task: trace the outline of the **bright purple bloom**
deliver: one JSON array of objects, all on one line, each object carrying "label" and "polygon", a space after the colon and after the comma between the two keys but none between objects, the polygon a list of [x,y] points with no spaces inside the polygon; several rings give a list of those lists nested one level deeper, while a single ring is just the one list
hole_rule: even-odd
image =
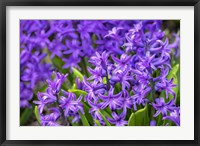
[{"label": "bright purple bloom", "polygon": [[108,92],[108,95],[104,95],[100,94],[97,96],[104,101],[103,102],[101,108],[102,109],[106,108],[108,105],[112,111],[113,110],[121,108],[122,104],[122,100],[121,95],[122,97],[122,92],[118,92],[120,93],[114,95],[113,92],[114,94],[114,89],[112,86]]},{"label": "bright purple bloom", "polygon": [[60,126],[60,125],[56,123],[60,116],[60,112],[58,108],[52,108],[50,109],[51,113],[51,114],[43,116],[45,115],[43,115],[39,116],[41,117],[41,122],[42,126]]},{"label": "bright purple bloom", "polygon": [[63,90],[62,89],[62,94],[63,92],[64,96],[61,96],[59,101],[60,105],[60,107],[64,110],[64,114],[67,118],[70,114],[76,114],[79,110],[83,113],[81,114],[84,114],[83,105],[81,102],[82,98],[82,95],[79,95],[81,96],[77,99],[76,100],[76,95],[73,93],[67,92]]},{"label": "bright purple bloom", "polygon": [[117,113],[115,112],[112,113],[112,118],[107,118],[107,120],[111,123],[116,125],[117,126],[123,126],[128,124],[128,122],[124,120],[126,116],[126,110],[122,110],[124,111],[119,115],[115,114]]},{"label": "bright purple bloom", "polygon": [[163,120],[170,120],[176,124],[178,126],[180,126],[180,108],[176,108],[176,109],[171,112],[170,111],[170,116],[167,116],[163,117]]},{"label": "bright purple bloom", "polygon": [[52,92],[51,88],[47,88],[46,93],[40,93],[40,91],[37,95],[39,101],[33,101],[34,103],[39,105],[38,108],[40,115],[42,113],[44,108],[47,104],[51,104],[55,102],[57,100],[56,96]]},{"label": "bright purple bloom", "polygon": [[157,117],[161,112],[163,116],[167,116],[168,110],[169,112],[174,110],[176,108],[175,105],[174,100],[171,100],[167,103],[165,103],[165,101],[163,97],[159,97],[161,98],[158,98],[154,101],[157,103],[152,103],[152,105],[154,108],[155,110],[156,108],[156,114],[155,112],[154,117]]},{"label": "bright purple bloom", "polygon": [[62,83],[63,83],[68,75],[69,74],[63,75],[65,74],[60,74],[59,72],[55,73],[57,72],[53,72],[53,73],[55,77],[56,78],[52,81],[48,79],[47,81],[48,85],[51,89],[54,95],[58,94],[60,91]]},{"label": "bright purple bloom", "polygon": [[129,89],[130,89],[130,83],[127,81],[133,80],[133,77],[129,75],[129,69],[126,69],[122,70],[116,70],[114,71],[114,75],[112,76],[110,80],[112,81],[110,82],[114,84],[118,82],[121,83],[122,87],[122,90]]},{"label": "bright purple bloom", "polygon": [[176,97],[176,96],[175,92],[171,89],[177,86],[176,84],[173,84],[173,79],[174,81],[173,77],[172,79],[168,81],[169,80],[165,79],[161,80],[161,82],[156,83],[155,89],[161,92],[163,89],[166,93],[166,99],[168,99],[168,93],[172,94],[174,97],[175,99]]},{"label": "bright purple bloom", "polygon": [[103,94],[105,91],[105,85],[101,83],[93,82],[89,83],[87,82],[85,77],[84,76],[83,82],[85,87],[85,91],[89,92],[88,93],[85,98],[87,101],[87,99],[91,99],[96,101],[98,100],[96,95],[101,94]]}]

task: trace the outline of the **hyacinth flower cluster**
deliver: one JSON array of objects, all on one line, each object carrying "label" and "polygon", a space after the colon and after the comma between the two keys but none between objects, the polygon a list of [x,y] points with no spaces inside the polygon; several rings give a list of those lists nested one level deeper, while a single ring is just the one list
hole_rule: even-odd
[{"label": "hyacinth flower cluster", "polygon": [[123,26],[123,30],[120,35],[123,36],[126,31],[131,28],[132,24],[138,21],[108,20],[44,20],[20,20],[20,86],[20,107],[24,108],[28,107],[31,108],[31,104],[33,97],[42,86],[46,79],[50,78],[52,71],[58,69],[57,61],[59,57],[63,62],[62,69],[68,68],[72,69],[74,67],[84,70],[85,69],[84,62],[90,57],[97,51],[111,50],[117,53],[122,53],[120,47],[123,43],[123,39],[122,41],[121,38],[108,38],[103,37],[109,32],[107,31],[114,32],[118,30],[112,29],[117,26]]},{"label": "hyacinth flower cluster", "polygon": [[[26,31],[34,30],[32,37],[25,34],[27,39],[38,43],[36,39],[40,40],[39,53],[31,51],[31,57],[37,54],[38,61],[37,64],[47,66],[45,71],[36,73],[42,79],[37,79],[46,86],[45,91],[41,92],[34,87],[37,81],[33,78],[28,82],[33,85],[32,89],[25,93],[32,96],[38,91],[37,96],[33,103],[35,104],[35,114],[39,123],[44,126],[78,126],[82,125],[87,126],[127,126],[180,126],[180,111],[179,74],[179,33],[167,35],[162,29],[162,21],[152,20],[146,21],[92,21],[83,20],[79,21],[75,20],[70,21],[66,21],[43,21],[33,22]],[[38,35],[33,26],[40,23],[41,29]],[[50,78],[53,71],[54,79]],[[57,47],[52,44],[57,43]],[[21,80],[25,71],[21,75]],[[29,85],[24,83],[22,79],[22,84]],[[56,57],[56,62],[53,61]]]},{"label": "hyacinth flower cluster", "polygon": [[[71,124],[68,121],[69,118],[73,118],[71,123],[75,123],[79,122],[80,118],[79,111],[83,114],[84,114],[83,105],[81,102],[82,98],[82,94],[77,100],[76,94],[67,92],[65,90],[61,90],[61,87],[65,80],[67,76],[67,73],[66,75],[54,72],[53,72],[55,77],[53,81],[49,80],[47,80],[48,86],[46,90],[47,91],[43,93],[39,92],[37,96],[38,97],[38,101],[34,101],[35,104],[38,105],[38,112],[40,116],[40,122],[42,126],[52,126],[67,125]],[[44,114],[44,108],[48,109],[47,113]]]}]

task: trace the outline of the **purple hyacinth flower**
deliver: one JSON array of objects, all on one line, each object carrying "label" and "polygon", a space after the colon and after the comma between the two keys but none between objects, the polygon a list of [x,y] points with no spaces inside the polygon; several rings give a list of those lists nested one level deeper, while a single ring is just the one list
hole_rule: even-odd
[{"label": "purple hyacinth flower", "polygon": [[117,113],[115,112],[112,113],[112,118],[107,118],[107,119],[111,124],[115,124],[117,126],[123,126],[128,124],[128,122],[124,120],[126,116],[126,110],[122,110],[124,111],[119,115],[115,114]]},{"label": "purple hyacinth flower", "polygon": [[38,108],[40,115],[42,113],[44,108],[47,104],[51,104],[55,102],[57,99],[56,97],[52,92],[51,88],[47,88],[46,93],[40,93],[40,91],[37,95],[39,101],[33,101],[34,103],[39,105]]},{"label": "purple hyacinth flower", "polygon": [[103,36],[106,37],[108,37],[112,38],[117,41],[120,41],[120,36],[118,34],[119,30],[123,30],[125,28],[121,27],[113,27],[111,31],[109,30],[107,35]]},{"label": "purple hyacinth flower", "polygon": [[78,40],[74,40],[70,41],[72,40],[68,41],[67,39],[66,43],[67,47],[67,50],[66,50],[62,53],[67,55],[71,54],[71,58],[72,57],[75,59],[77,59],[83,56],[84,55],[81,45],[80,47],[80,42]]},{"label": "purple hyacinth flower", "polygon": [[153,63],[153,59],[154,59],[156,54],[154,54],[151,56],[150,57],[150,53],[149,50],[146,54],[146,56],[142,58],[141,56],[137,56],[139,57],[139,61],[136,65],[136,68],[141,71],[145,70],[146,68],[151,74],[152,71],[153,70],[151,69],[156,70],[156,68]]},{"label": "purple hyacinth flower", "polygon": [[122,97],[122,92],[118,92],[120,93],[114,95],[113,92],[114,94],[114,89],[112,86],[108,92],[108,95],[104,95],[100,94],[97,96],[104,101],[103,102],[101,108],[102,109],[107,108],[105,107],[109,106],[111,110],[120,109],[122,105],[122,99],[121,95]]},{"label": "purple hyacinth flower", "polygon": [[82,98],[82,95],[80,95],[78,99],[76,99],[76,95],[73,93],[64,91],[63,89],[62,92],[64,96],[61,96],[59,101],[60,105],[59,106],[64,110],[64,114],[67,118],[72,112],[72,114],[76,114],[79,110],[83,113],[81,114],[84,114],[83,106],[81,102]]},{"label": "purple hyacinth flower", "polygon": [[62,84],[65,80],[68,75],[69,74],[63,75],[65,74],[60,74],[59,72],[55,73],[57,72],[53,72],[54,76],[55,74],[55,79],[52,81],[48,79],[47,81],[48,85],[52,90],[53,94],[55,95],[60,92],[61,86]]},{"label": "purple hyacinth flower", "polygon": [[132,57],[127,55],[128,54],[123,53],[125,54],[123,54],[119,57],[121,58],[119,59],[113,55],[112,56],[113,61],[116,63],[117,63],[117,67],[118,69],[125,68],[128,66]]},{"label": "purple hyacinth flower", "polygon": [[95,103],[91,102],[91,100],[88,100],[88,103],[91,107],[89,111],[89,112],[92,116],[93,118],[97,120],[102,121],[103,119],[99,112],[100,109],[101,111],[101,107],[102,103],[93,102]]},{"label": "purple hyacinth flower", "polygon": [[133,69],[131,71],[134,75],[136,79],[137,82],[141,85],[148,86],[152,78],[150,73],[147,71],[141,71]]},{"label": "purple hyacinth flower", "polygon": [[94,80],[94,82],[102,82],[102,78],[105,77],[106,77],[106,71],[99,67],[96,67],[94,70],[89,67],[87,67],[88,71],[92,74],[91,75],[87,80]]},{"label": "purple hyacinth flower", "polygon": [[167,116],[167,112],[169,111],[173,111],[176,107],[175,106],[174,100],[171,100],[167,103],[165,103],[165,101],[163,97],[159,98],[158,98],[154,101],[157,103],[152,103],[152,105],[156,111],[156,114],[155,112],[154,117],[157,117],[161,112],[163,116]]},{"label": "purple hyacinth flower", "polygon": [[112,76],[110,80],[112,84],[113,82],[114,84],[118,82],[121,83],[122,87],[122,91],[123,90],[127,89],[125,88],[129,89],[130,87],[130,83],[127,81],[133,80],[133,77],[129,75],[129,69],[127,69],[121,70],[119,69],[114,71],[114,75]]},{"label": "purple hyacinth flower", "polygon": [[48,110],[52,111],[51,112],[51,114],[47,115],[43,116],[45,115],[40,115],[41,122],[42,126],[58,126],[60,125],[55,122],[58,120],[60,116],[60,112],[58,108],[52,108]]},{"label": "purple hyacinth flower", "polygon": [[123,108],[127,108],[131,109],[133,104],[133,100],[129,95],[128,91],[126,90],[123,91],[123,95],[122,98],[123,96],[122,101],[122,106]]},{"label": "purple hyacinth flower", "polygon": [[160,92],[164,90],[166,93],[166,99],[168,99],[168,93],[172,94],[174,97],[175,99],[176,97],[176,96],[175,92],[171,89],[177,86],[176,84],[173,84],[173,79],[174,81],[173,77],[172,79],[168,81],[167,79],[161,80],[161,82],[156,83],[155,88],[155,90],[160,91]]},{"label": "purple hyacinth flower", "polygon": [[156,126],[156,122],[157,121],[154,120],[150,121],[150,126]]},{"label": "purple hyacinth flower", "polygon": [[97,55],[91,57],[89,61],[91,63],[95,66],[102,67],[102,69],[106,70],[108,65],[110,64],[108,59],[109,55],[109,53],[105,51],[100,55],[97,51],[95,54]]},{"label": "purple hyacinth flower", "polygon": [[23,83],[24,82],[20,82],[20,107],[23,108],[27,107],[31,108],[31,106],[29,102],[32,98],[33,96],[33,92],[31,88]]},{"label": "purple hyacinth flower", "polygon": [[163,117],[163,120],[171,120],[173,122],[178,126],[180,126],[180,108],[176,108],[176,109],[170,112],[170,116],[167,116]]},{"label": "purple hyacinth flower", "polygon": [[169,72],[169,68],[168,67],[167,67],[162,66],[158,68],[161,68],[161,72],[159,76],[155,78],[153,78],[153,82],[161,81],[165,79],[166,79],[167,76]]},{"label": "purple hyacinth flower", "polygon": [[85,96],[85,100],[90,99],[97,101],[98,99],[96,95],[99,94],[103,94],[105,91],[105,85],[101,83],[93,82],[90,83],[86,81],[86,79],[84,76],[83,82],[85,87],[85,91],[89,93]]},{"label": "purple hyacinth flower", "polygon": [[141,103],[144,107],[148,101],[148,98],[147,100],[146,96],[151,90],[151,88],[150,87],[146,87],[146,89],[144,86],[140,86],[137,90],[134,91],[135,94],[132,96],[130,97],[132,98],[134,103],[137,103],[135,104],[134,105],[134,110],[137,110],[136,104],[141,105]]}]

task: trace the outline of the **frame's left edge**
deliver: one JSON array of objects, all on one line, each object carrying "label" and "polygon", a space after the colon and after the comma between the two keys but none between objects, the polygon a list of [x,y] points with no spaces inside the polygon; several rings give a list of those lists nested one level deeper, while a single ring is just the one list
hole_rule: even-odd
[{"label": "frame's left edge", "polygon": [[0,22],[4,22],[5,23],[0,23],[0,46],[1,44],[0,51],[0,66],[1,70],[0,75],[0,96],[1,94],[0,101],[0,112],[1,116],[0,121],[0,142],[1,144],[5,142],[6,140],[6,28],[6,7],[5,2],[1,1],[0,2],[0,11],[1,9],[0,16]]}]

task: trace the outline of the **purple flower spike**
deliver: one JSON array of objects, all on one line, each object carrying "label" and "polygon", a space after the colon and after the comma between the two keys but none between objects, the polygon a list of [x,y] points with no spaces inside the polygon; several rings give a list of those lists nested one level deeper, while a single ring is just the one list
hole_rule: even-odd
[{"label": "purple flower spike", "polygon": [[169,112],[174,110],[176,107],[174,101],[175,100],[171,100],[167,103],[166,104],[164,98],[160,97],[162,98],[158,98],[154,101],[156,101],[156,103],[152,103],[152,105],[154,108],[155,110],[156,108],[156,114],[155,112],[154,117],[157,117],[161,112],[163,116],[167,116],[167,112],[169,111]]},{"label": "purple flower spike", "polygon": [[48,115],[43,116],[42,114],[41,117],[41,122],[42,126],[58,126],[60,125],[56,123],[56,122],[60,116],[60,112],[58,108],[51,108],[50,110],[52,113]]},{"label": "purple flower spike", "polygon": [[105,95],[100,94],[97,96],[103,100],[103,102],[101,108],[102,109],[107,108],[105,107],[109,106],[111,110],[120,109],[122,105],[122,100],[121,95],[122,97],[122,92],[119,93],[115,95],[113,94],[114,90],[114,89],[112,86],[108,92],[108,95],[107,96]]},{"label": "purple flower spike", "polygon": [[59,72],[55,73],[57,72],[53,72],[55,76],[55,79],[52,81],[48,79],[47,81],[48,85],[52,90],[53,94],[55,95],[60,92],[60,89],[62,84],[65,80],[68,75],[69,74],[63,75],[65,74],[60,74]]},{"label": "purple flower spike", "polygon": [[173,77],[172,79],[168,81],[169,80],[165,79],[161,80],[161,82],[158,82],[155,87],[156,90],[160,91],[164,90],[166,93],[166,99],[168,99],[168,93],[172,94],[174,97],[175,99],[176,97],[176,96],[175,92],[171,89],[177,86],[176,84],[173,84],[173,79],[174,81]]},{"label": "purple flower spike", "polygon": [[96,54],[96,56],[92,56],[89,61],[91,63],[95,66],[102,67],[102,69],[106,70],[108,65],[109,65],[108,59],[109,55],[109,53],[105,51],[100,55],[97,51]]},{"label": "purple flower spike", "polygon": [[102,82],[102,78],[105,77],[106,77],[106,71],[99,67],[96,67],[94,70],[89,67],[88,66],[88,71],[93,75],[91,76],[86,80],[93,80],[94,78],[94,82]]},{"label": "purple flower spike", "polygon": [[170,120],[174,122],[177,126],[180,126],[180,108],[176,108],[176,109],[171,112],[170,111],[170,116],[167,116],[163,117],[163,120]]},{"label": "purple flower spike", "polygon": [[40,101],[33,101],[34,103],[39,105],[38,108],[40,115],[43,111],[44,107],[48,104],[54,103],[57,99],[56,97],[52,92],[51,88],[47,88],[47,92],[45,93],[38,93],[37,96],[39,100]]},{"label": "purple flower spike", "polygon": [[80,96],[76,101],[76,95],[73,93],[64,91],[63,89],[62,92],[64,95],[65,96],[61,96],[59,102],[60,103],[60,107],[64,110],[64,114],[67,118],[70,114],[76,114],[79,110],[84,114],[83,106],[81,102],[82,96],[81,94]]},{"label": "purple flower spike", "polygon": [[114,118],[107,118],[107,120],[111,123],[116,125],[117,126],[123,126],[128,124],[128,122],[124,120],[126,115],[126,110],[122,110],[124,111],[119,115],[118,115],[114,112],[112,113],[112,117]]},{"label": "purple flower spike", "polygon": [[114,84],[118,82],[121,83],[122,87],[122,91],[123,90],[127,89],[125,88],[130,89],[130,83],[127,81],[133,80],[133,77],[129,75],[129,70],[127,69],[123,69],[125,70],[116,70],[114,71],[114,75],[112,76],[110,80],[111,80],[111,83],[115,83]]},{"label": "purple flower spike", "polygon": [[112,57],[113,60],[116,64],[117,62],[117,67],[118,69],[125,68],[128,66],[132,57],[127,55],[128,54],[122,54],[120,58],[121,59],[116,58],[113,54]]},{"label": "purple flower spike", "polygon": [[85,97],[85,100],[89,99],[92,100],[90,99],[97,101],[98,99],[96,95],[99,94],[103,94],[105,91],[105,85],[101,83],[98,84],[97,82],[93,82],[89,83],[87,82],[85,77],[84,76],[83,82],[85,87],[85,91],[89,92],[88,93]]}]

